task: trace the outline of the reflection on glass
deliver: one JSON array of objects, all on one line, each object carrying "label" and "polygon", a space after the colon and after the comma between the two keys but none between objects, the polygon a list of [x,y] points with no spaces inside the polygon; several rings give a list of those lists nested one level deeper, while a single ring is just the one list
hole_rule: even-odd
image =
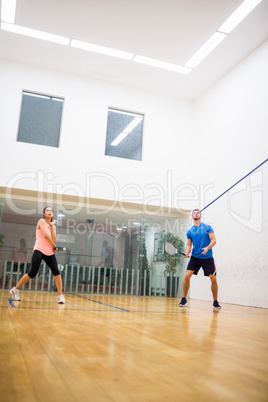
[{"label": "reflection on glass", "polygon": [[[89,210],[86,206],[81,208],[79,212],[74,214],[72,207],[61,205],[55,207],[54,221],[57,228],[57,246],[62,249],[57,252],[57,260],[61,270],[65,291],[78,291],[90,293],[97,292],[113,294],[156,295],[165,296],[165,280],[163,272],[165,268],[158,243],[164,230],[172,230],[175,234],[179,234],[180,226],[177,219],[157,215],[136,214],[113,210],[93,209]],[[1,273],[5,272],[5,282],[0,274],[0,288],[8,288],[9,281],[16,280],[25,270],[29,268],[35,236],[36,225],[42,214],[43,203],[15,200],[12,209],[3,198],[0,202],[3,208],[2,213],[2,222],[0,234],[4,234],[3,243],[0,247],[0,265]],[[31,290],[47,290],[49,283],[53,284],[53,278],[48,279],[49,270],[41,270]],[[23,250],[25,258],[14,256],[21,248],[22,238],[24,246]]]},{"label": "reflection on glass", "polygon": [[142,147],[143,125],[143,115],[112,109],[108,109],[108,114],[106,138],[106,142],[105,155],[135,160],[142,160]]},{"label": "reflection on glass", "polygon": [[60,132],[62,115],[64,99],[43,95],[26,92],[23,92],[22,97],[21,113],[20,118],[17,141],[54,147],[59,147]]}]

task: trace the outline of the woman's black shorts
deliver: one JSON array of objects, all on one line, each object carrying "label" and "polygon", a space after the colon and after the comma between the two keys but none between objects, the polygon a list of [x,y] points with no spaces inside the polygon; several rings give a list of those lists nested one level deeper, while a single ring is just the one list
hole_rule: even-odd
[{"label": "woman's black shorts", "polygon": [[34,278],[37,274],[39,270],[42,260],[45,261],[48,266],[51,270],[53,275],[55,276],[60,275],[59,269],[58,268],[58,264],[56,259],[55,254],[48,256],[44,254],[38,250],[34,250],[32,257],[31,264],[30,273],[29,271],[28,275],[30,278]]}]

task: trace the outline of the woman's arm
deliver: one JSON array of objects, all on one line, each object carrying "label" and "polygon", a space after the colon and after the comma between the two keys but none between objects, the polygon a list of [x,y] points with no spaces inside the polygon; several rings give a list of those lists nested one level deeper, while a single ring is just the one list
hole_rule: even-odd
[{"label": "woman's arm", "polygon": [[[47,224],[44,219],[41,219],[38,221],[37,228],[40,228],[46,240],[55,248],[56,246],[55,242],[52,236],[53,230],[51,226],[51,238],[50,235],[48,233],[48,229]],[[56,235],[54,237],[56,240]]]},{"label": "woman's arm", "polygon": [[56,227],[54,223],[50,222],[51,230],[51,236],[52,240],[56,243]]}]

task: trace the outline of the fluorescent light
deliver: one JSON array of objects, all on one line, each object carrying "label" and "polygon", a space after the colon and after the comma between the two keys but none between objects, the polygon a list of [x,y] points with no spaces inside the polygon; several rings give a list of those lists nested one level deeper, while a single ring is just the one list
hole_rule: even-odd
[{"label": "fluorescent light", "polygon": [[133,61],[144,64],[175,72],[184,74],[188,74],[191,72],[191,68],[183,67],[178,65],[165,62],[138,55],[136,55],[133,60]]},{"label": "fluorescent light", "polygon": [[114,141],[109,145],[114,146],[115,146],[119,145],[120,141],[121,143],[122,141],[128,134],[128,133],[123,132],[119,134]]},{"label": "fluorescent light", "polygon": [[136,118],[132,120],[132,121],[123,131],[128,134],[142,121],[143,117],[136,117]]},{"label": "fluorescent light", "polygon": [[224,23],[217,31],[222,32],[228,34],[253,10],[262,0],[245,0],[234,12]]},{"label": "fluorescent light", "polygon": [[115,139],[110,145],[113,146],[117,146],[132,130],[141,122],[143,118],[141,117],[136,117],[136,118],[132,120],[132,121]]},{"label": "fluorescent light", "polygon": [[245,0],[213,35],[211,37],[188,61],[185,65],[185,67],[194,68],[223,40],[252,10],[263,0]]},{"label": "fluorescent light", "polygon": [[223,33],[217,32],[215,32],[205,44],[191,57],[185,65],[185,66],[193,69],[194,68],[215,48],[227,35]]},{"label": "fluorescent light", "polygon": [[27,36],[35,38],[52,42],[64,45],[68,45],[70,43],[70,39],[65,37],[60,36],[44,32],[16,25],[1,22],[1,29],[10,32]]},{"label": "fluorescent light", "polygon": [[70,46],[89,51],[106,55],[116,57],[127,60],[132,60],[134,56],[134,54],[114,49],[85,42],[73,39],[71,42]]},{"label": "fluorescent light", "polygon": [[16,7],[16,0],[2,0],[1,11],[1,20],[5,22],[12,23],[16,22],[15,21]]}]

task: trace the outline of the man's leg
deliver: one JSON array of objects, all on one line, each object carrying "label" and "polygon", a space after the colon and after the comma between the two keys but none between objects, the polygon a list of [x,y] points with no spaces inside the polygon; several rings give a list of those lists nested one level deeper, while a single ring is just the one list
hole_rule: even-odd
[{"label": "man's leg", "polygon": [[209,278],[210,276],[211,284],[211,289],[213,297],[213,299],[214,301],[218,299],[218,285],[217,280],[215,275],[210,275]]},{"label": "man's leg", "polygon": [[195,271],[187,270],[186,271],[183,283],[183,296],[179,305],[179,307],[185,307],[187,304],[187,296],[190,285],[190,279],[194,272]]},{"label": "man's leg", "polygon": [[183,297],[186,298],[187,298],[188,291],[190,286],[190,280],[194,272],[195,271],[186,270],[185,279],[184,277],[183,286]]},{"label": "man's leg", "polygon": [[188,292],[188,291],[190,287],[190,280],[194,272],[195,271],[189,271],[187,270],[185,274],[185,275],[182,287],[182,297],[185,297],[186,300]]}]

